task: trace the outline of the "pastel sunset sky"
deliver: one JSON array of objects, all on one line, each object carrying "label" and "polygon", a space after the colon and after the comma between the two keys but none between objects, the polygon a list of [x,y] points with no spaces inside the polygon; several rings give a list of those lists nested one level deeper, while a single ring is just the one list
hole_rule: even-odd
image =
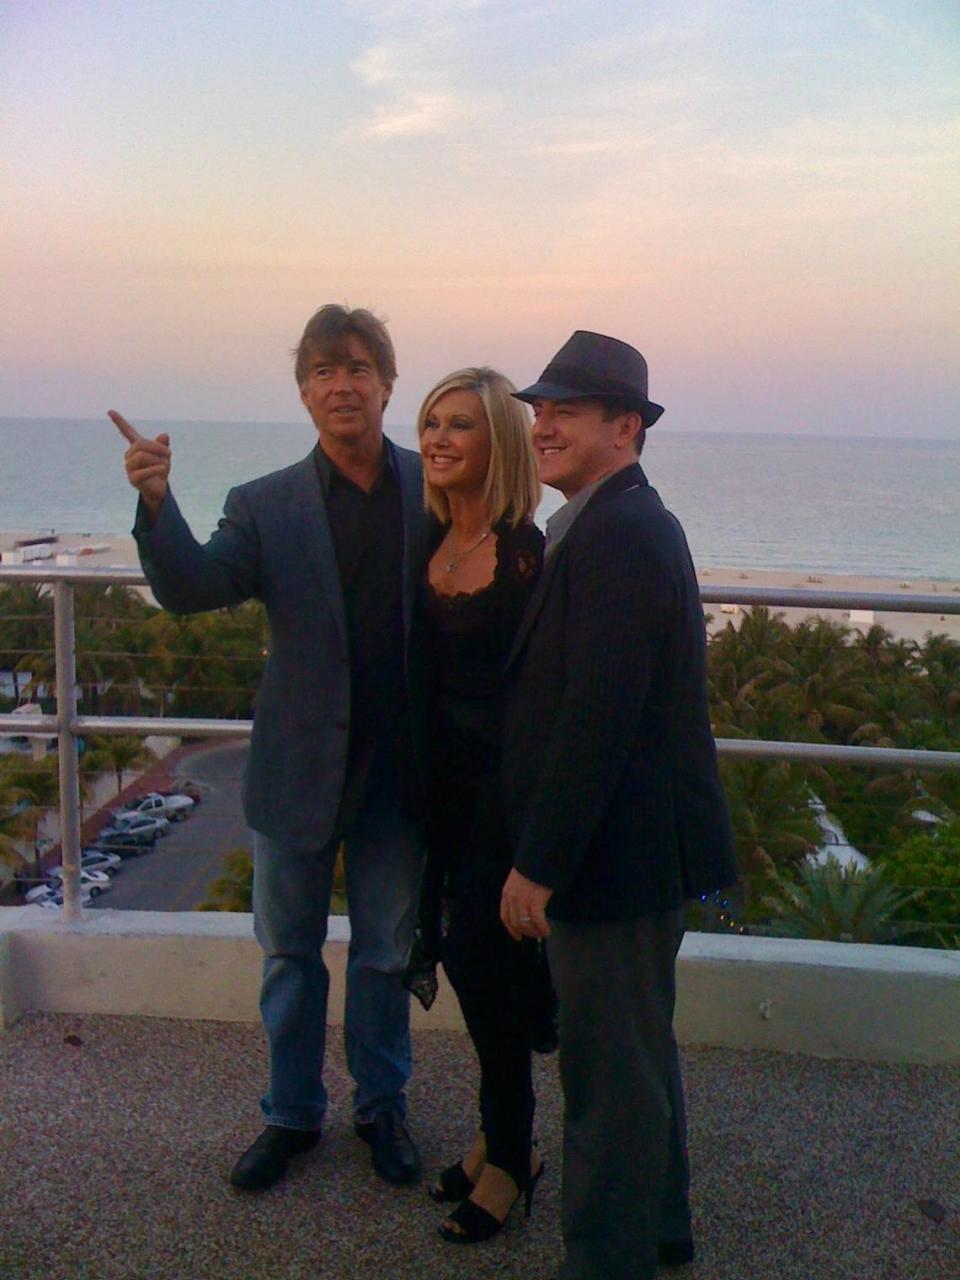
[{"label": "pastel sunset sky", "polygon": [[633,342],[649,358],[652,396],[668,407],[662,428],[946,437],[960,435],[960,218],[960,25],[955,0],[653,0],[27,0],[16,0],[0,15],[0,297],[0,416],[96,417],[111,405],[139,419],[296,420],[301,416],[289,353],[310,313],[327,300],[371,307],[389,320],[401,372],[387,422],[412,422],[424,391],[444,373],[467,363],[494,363],[519,383],[530,382],[575,327],[600,330]]}]

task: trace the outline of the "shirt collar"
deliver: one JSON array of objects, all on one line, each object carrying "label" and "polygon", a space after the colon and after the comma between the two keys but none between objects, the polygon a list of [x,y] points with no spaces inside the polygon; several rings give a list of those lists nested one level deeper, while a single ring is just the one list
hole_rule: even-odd
[{"label": "shirt collar", "polygon": [[[331,485],[334,481],[349,484],[353,483],[326,453],[318,441],[314,448],[314,458],[322,492],[325,498],[329,497]],[[393,452],[384,436],[381,457],[381,468],[374,487],[378,486],[386,473],[396,476],[396,470]]]},{"label": "shirt collar", "polygon": [[610,477],[604,476],[580,490],[550,517],[546,523],[546,555],[554,552],[597,489]]}]

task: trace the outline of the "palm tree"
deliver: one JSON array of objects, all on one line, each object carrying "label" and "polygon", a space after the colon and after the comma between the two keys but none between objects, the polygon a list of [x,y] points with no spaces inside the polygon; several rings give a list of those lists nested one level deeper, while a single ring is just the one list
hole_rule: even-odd
[{"label": "palm tree", "polygon": [[916,896],[890,885],[880,871],[841,865],[838,860],[831,858],[821,865],[806,863],[799,868],[796,881],[775,875],[773,882],[773,893],[763,898],[763,904],[773,919],[761,930],[771,936],[865,943],[899,943],[916,932],[916,926],[896,919],[897,914]]},{"label": "palm tree", "polygon": [[[210,897],[201,903],[197,909],[203,911],[225,911],[252,912],[253,865],[251,856],[243,847],[237,847],[226,853],[224,861],[224,874],[210,884]],[[331,914],[346,914],[347,906],[343,857],[343,848],[341,844],[336,859],[330,908]]]},{"label": "palm tree", "polygon": [[248,912],[252,911],[253,865],[251,855],[243,847],[236,847],[227,853],[224,860],[224,874],[210,884],[210,897],[201,903],[197,909],[203,911]]},{"label": "palm tree", "polygon": [[133,589],[114,584],[106,585],[80,585],[76,590],[77,639],[77,677],[91,714],[130,713],[140,710],[140,694],[136,655],[142,648],[139,638],[143,621],[154,611]]},{"label": "palm tree", "polygon": [[0,668],[12,668],[15,705],[26,693],[26,688],[21,688],[20,673],[31,670],[31,661],[52,650],[52,598],[49,588],[31,583],[5,583],[0,586],[0,633],[4,637],[0,654]]},{"label": "palm tree", "polygon": [[929,704],[934,713],[949,727],[955,727],[960,716],[960,644],[943,634],[927,633],[923,644],[917,651],[916,659],[920,672],[925,676]]},{"label": "palm tree", "polygon": [[251,714],[254,694],[259,682],[267,647],[265,615],[261,605],[249,603],[235,609],[185,618],[162,613],[146,623],[146,649],[150,659],[154,688],[166,704],[170,701],[176,714],[246,717]]},{"label": "palm tree", "polygon": [[708,681],[713,727],[718,736],[779,738],[789,736],[786,728],[796,720],[792,705],[796,697],[789,688],[790,668],[783,657],[789,646],[790,630],[779,614],[773,615],[763,606],[745,615],[739,630],[731,623],[711,639],[708,651]]},{"label": "palm tree", "polygon": [[755,900],[764,887],[767,876],[782,868],[796,864],[816,849],[821,834],[809,802],[810,792],[804,773],[797,767],[781,761],[722,760],[721,772],[730,809],[739,865],[750,899]]},{"label": "palm tree", "polygon": [[117,795],[123,790],[123,775],[125,771],[139,767],[150,762],[153,758],[139,738],[118,736],[91,739],[91,745],[104,771],[110,770],[114,773],[117,783]]},{"label": "palm tree", "polygon": [[18,869],[24,865],[25,859],[20,846],[20,839],[25,833],[26,824],[24,818],[24,798],[13,777],[10,758],[6,757],[0,763],[0,860]]},{"label": "palm tree", "polygon": [[896,640],[890,630],[875,622],[864,632],[854,631],[850,646],[861,655],[874,673],[884,673],[893,670],[910,671],[915,658],[916,646],[911,640]]},{"label": "palm tree", "polygon": [[56,808],[59,803],[59,781],[58,762],[56,756],[49,756],[37,761],[18,761],[7,770],[9,783],[19,798],[21,829],[26,835],[33,849],[32,875],[35,880],[39,874],[39,827],[47,811]]},{"label": "palm tree", "polygon": [[870,704],[865,681],[856,652],[848,645],[849,628],[818,616],[800,621],[794,630],[791,679],[799,690],[802,716],[810,729],[827,740],[845,742],[851,732],[863,723]]}]

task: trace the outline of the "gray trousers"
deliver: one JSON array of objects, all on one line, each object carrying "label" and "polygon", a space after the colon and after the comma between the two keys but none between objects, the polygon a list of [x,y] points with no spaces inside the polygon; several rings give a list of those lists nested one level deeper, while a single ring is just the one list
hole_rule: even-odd
[{"label": "gray trousers", "polygon": [[564,1096],[562,1226],[566,1257],[557,1280],[648,1280],[657,1273],[657,1243],[690,1236],[689,1175],[682,1080],[672,1025],[675,1000],[675,960],[683,934],[683,909],[631,921],[596,923],[553,922],[547,951],[560,1008],[560,1073]]}]

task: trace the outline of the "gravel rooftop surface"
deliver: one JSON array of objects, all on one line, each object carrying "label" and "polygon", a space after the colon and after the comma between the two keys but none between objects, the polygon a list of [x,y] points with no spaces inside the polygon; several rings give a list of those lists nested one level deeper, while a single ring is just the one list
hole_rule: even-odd
[{"label": "gravel rooftop surface", "polygon": [[[517,1211],[501,1236],[486,1244],[461,1249],[444,1243],[434,1230],[443,1213],[420,1188],[392,1189],[372,1175],[367,1148],[353,1136],[341,1034],[331,1029],[328,1053],[331,1108],[324,1140],[275,1190],[258,1196],[236,1194],[226,1181],[230,1166],[261,1128],[258,1099],[267,1068],[262,1033],[253,1025],[110,1017],[33,1014],[0,1037],[0,1280],[421,1280],[550,1279],[559,1264],[560,1100],[555,1059],[538,1059],[538,1139],[548,1166],[528,1224]],[[671,1275],[691,1280],[958,1280],[960,1264],[960,1069],[862,1063],[697,1047],[683,1052],[688,1101],[698,1262]],[[417,1065],[410,1091],[411,1128],[430,1173],[466,1150],[474,1128],[476,1070],[463,1034],[422,1032],[415,1039]]]}]

